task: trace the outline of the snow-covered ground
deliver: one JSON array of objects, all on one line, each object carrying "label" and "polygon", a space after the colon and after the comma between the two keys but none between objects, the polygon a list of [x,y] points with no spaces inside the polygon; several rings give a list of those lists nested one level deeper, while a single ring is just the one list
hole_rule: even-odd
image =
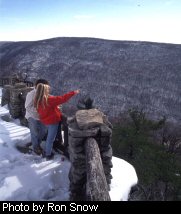
[{"label": "snow-covered ground", "polygon": [[[7,106],[0,107],[0,201],[69,201],[69,180],[68,175],[70,167],[70,161],[60,154],[55,154],[54,159],[49,161],[47,161],[43,158],[34,154],[24,154],[18,151],[15,145],[26,144],[31,141],[30,133],[29,129],[19,124],[19,120],[11,119],[8,123],[2,119],[5,114],[10,117],[8,107]],[[114,157],[112,159],[113,167],[111,173],[113,177],[111,184],[110,196],[112,201],[121,201],[119,200],[127,201],[131,187],[135,185],[138,181],[136,172],[133,166],[121,159]],[[0,103],[1,101],[2,89],[0,89]]]}]

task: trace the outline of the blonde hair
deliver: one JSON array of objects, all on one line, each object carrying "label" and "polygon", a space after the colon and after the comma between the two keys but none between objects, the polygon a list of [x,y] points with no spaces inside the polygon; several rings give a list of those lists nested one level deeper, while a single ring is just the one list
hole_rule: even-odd
[{"label": "blonde hair", "polygon": [[48,101],[49,91],[50,86],[46,84],[39,83],[36,88],[36,92],[34,101],[34,105],[37,110],[38,108],[38,107],[41,103],[45,109],[45,104],[48,105]]}]

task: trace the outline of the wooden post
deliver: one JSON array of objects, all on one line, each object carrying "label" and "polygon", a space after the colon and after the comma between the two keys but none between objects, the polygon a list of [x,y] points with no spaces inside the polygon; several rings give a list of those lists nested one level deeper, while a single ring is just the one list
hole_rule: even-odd
[{"label": "wooden post", "polygon": [[93,138],[88,138],[85,143],[86,163],[87,172],[87,176],[86,191],[87,201],[111,201],[108,189],[108,185],[106,179],[103,167],[99,149],[98,145],[95,139]]}]

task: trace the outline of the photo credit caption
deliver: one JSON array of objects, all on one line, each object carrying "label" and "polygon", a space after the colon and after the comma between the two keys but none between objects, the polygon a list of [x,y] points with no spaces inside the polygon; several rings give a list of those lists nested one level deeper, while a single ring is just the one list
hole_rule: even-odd
[{"label": "photo credit caption", "polygon": [[87,211],[93,212],[97,212],[98,210],[98,204],[92,204],[94,203],[88,204],[79,204],[74,202],[70,203],[65,203],[63,204],[51,202],[45,203],[38,203],[32,202],[34,203],[27,204],[23,202],[16,204],[18,203],[3,202],[1,205],[1,211],[6,212],[32,212],[41,213],[49,211],[52,212],[64,212],[69,211],[73,212],[77,211],[80,212],[89,212]]}]

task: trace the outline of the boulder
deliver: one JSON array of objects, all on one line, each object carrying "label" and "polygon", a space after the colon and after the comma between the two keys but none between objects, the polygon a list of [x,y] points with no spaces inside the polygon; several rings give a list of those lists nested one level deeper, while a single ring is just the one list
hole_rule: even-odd
[{"label": "boulder", "polygon": [[104,123],[103,120],[103,116],[102,112],[98,111],[100,110],[94,109],[91,109],[87,110],[80,110],[76,112],[76,119],[78,127],[82,130],[90,129],[94,127],[102,125]]}]

